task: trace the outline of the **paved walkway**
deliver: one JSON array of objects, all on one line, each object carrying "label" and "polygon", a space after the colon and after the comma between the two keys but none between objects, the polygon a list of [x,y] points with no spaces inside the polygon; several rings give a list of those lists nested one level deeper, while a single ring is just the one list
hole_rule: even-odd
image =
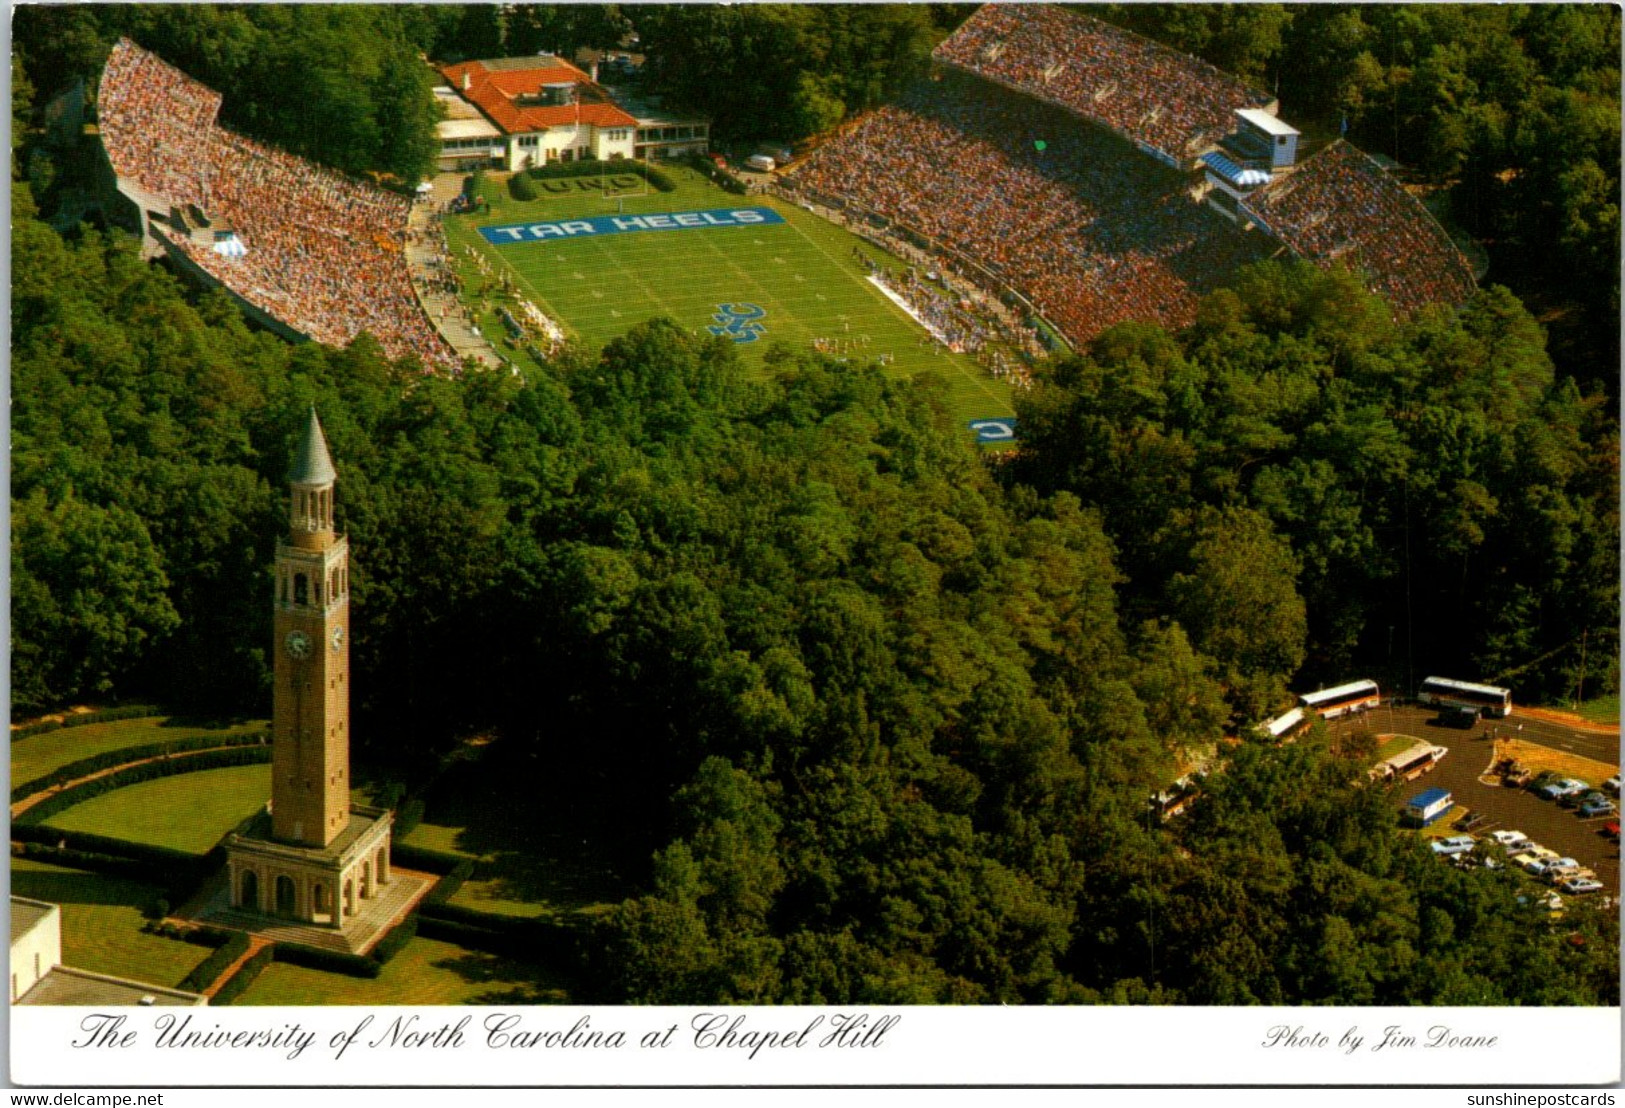
[{"label": "paved walkway", "polygon": [[432,183],[434,187],[427,200],[414,203],[409,218],[409,226],[415,236],[424,236],[428,241],[410,241],[405,252],[412,273],[413,284],[421,304],[432,323],[452,346],[460,358],[475,358],[492,368],[504,363],[492,345],[470,322],[458,297],[440,290],[437,284],[443,272],[433,262],[447,248],[443,233],[435,228],[434,219],[462,190],[462,174],[446,173],[435,177]]},{"label": "paved walkway", "polygon": [[245,953],[224,969],[215,980],[202,990],[203,995],[212,1000],[228,980],[240,969],[242,965],[272,943],[266,939],[251,935],[249,939],[249,946]]}]

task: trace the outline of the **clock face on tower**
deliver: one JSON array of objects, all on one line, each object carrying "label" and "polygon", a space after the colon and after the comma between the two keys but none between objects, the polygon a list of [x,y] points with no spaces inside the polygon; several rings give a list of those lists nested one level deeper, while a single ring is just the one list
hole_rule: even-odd
[{"label": "clock face on tower", "polygon": [[334,652],[338,652],[342,648],[345,634],[344,629],[341,625],[333,628],[331,633],[330,640],[331,648]]},{"label": "clock face on tower", "polygon": [[311,652],[311,641],[308,635],[301,631],[296,630],[289,633],[285,639],[285,647],[289,655],[296,659],[305,659]]}]

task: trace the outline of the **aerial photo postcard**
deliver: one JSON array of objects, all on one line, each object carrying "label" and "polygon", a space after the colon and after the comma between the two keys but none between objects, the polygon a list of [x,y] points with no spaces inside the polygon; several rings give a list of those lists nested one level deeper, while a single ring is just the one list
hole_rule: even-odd
[{"label": "aerial photo postcard", "polygon": [[[400,1083],[1059,1084],[1610,1082],[1620,1079],[1620,8],[1612,4],[21,5],[11,11],[11,1080],[64,1085],[91,1051],[112,1081],[368,1085],[358,1056],[390,1056]],[[1148,1028],[1206,1043],[1175,1059],[1135,1053]],[[1085,1055],[1045,1045],[1088,1032]]]}]

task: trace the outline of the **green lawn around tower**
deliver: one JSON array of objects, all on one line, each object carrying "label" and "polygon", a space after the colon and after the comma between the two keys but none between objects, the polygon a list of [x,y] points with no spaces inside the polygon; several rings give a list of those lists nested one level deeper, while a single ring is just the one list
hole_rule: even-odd
[{"label": "green lawn around tower", "polygon": [[11,770],[13,786],[35,780],[65,765],[110,751],[205,736],[219,738],[223,744],[230,737],[269,731],[269,721],[250,720],[227,723],[201,723],[168,716],[154,716],[58,729],[11,743]]},{"label": "green lawn around tower", "polygon": [[209,948],[142,932],[144,915],[164,893],[157,886],[134,880],[66,868],[26,858],[11,858],[11,893],[60,905],[62,917],[62,959],[66,966],[173,988],[210,954]]},{"label": "green lawn around tower", "polygon": [[86,832],[202,854],[212,849],[229,830],[267,804],[271,791],[271,767],[268,763],[196,771],[140,782],[91,798],[50,818],[47,825],[61,829]]},{"label": "green lawn around tower", "polygon": [[[945,379],[950,409],[964,420],[1009,416],[1014,410],[1008,385],[991,377],[972,357],[948,352],[869,281],[853,250],[895,271],[904,267],[898,259],[794,205],[766,196],[741,197],[723,191],[686,166],[670,168],[678,189],[667,194],[645,189],[640,179],[633,195],[608,196],[602,191],[545,192],[535,201],[514,201],[504,182],[490,181],[483,188],[492,210],[447,219],[447,236],[455,253],[470,245],[495,261],[493,272],[513,275],[521,293],[589,346],[598,347],[646,319],[666,315],[688,330],[704,336],[722,305],[748,303],[764,308],[762,337],[735,347],[748,366],[761,367],[763,356],[777,343],[808,350],[817,337],[851,344],[849,356],[862,362],[890,355],[890,371],[903,377],[934,371]],[[493,246],[478,234],[477,227],[622,215],[726,210],[770,207],[784,218],[785,224],[598,235]],[[483,278],[470,266],[470,298],[477,302]]]},{"label": "green lawn around tower", "polygon": [[364,979],[282,963],[269,965],[234,1005],[363,1005],[376,1006],[477,1005],[570,1003],[570,998],[558,978],[540,967],[421,937],[413,939],[390,960],[376,979]]}]

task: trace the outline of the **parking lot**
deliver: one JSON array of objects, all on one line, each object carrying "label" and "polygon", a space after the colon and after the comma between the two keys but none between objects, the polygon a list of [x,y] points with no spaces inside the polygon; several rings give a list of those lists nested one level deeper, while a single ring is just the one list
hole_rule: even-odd
[{"label": "parking lot", "polygon": [[[1502,737],[1515,734],[1525,743],[1535,743],[1619,766],[1619,737],[1571,728],[1547,719],[1534,719],[1516,713],[1504,720],[1485,721],[1469,730],[1432,724],[1438,713],[1433,708],[1384,706],[1364,715],[1330,723],[1333,734],[1361,729],[1406,734],[1449,749],[1449,754],[1431,771],[1415,781],[1396,787],[1396,807],[1421,790],[1435,786],[1452,791],[1456,803],[1487,816],[1489,820],[1471,832],[1481,840],[1494,830],[1519,830],[1535,841],[1594,870],[1610,896],[1619,894],[1620,853],[1618,844],[1602,836],[1602,828],[1613,816],[1582,821],[1573,809],[1540,799],[1528,791],[1479,781],[1491,768],[1493,743],[1484,733],[1499,727]],[[1601,780],[1588,782],[1596,788]]]}]

